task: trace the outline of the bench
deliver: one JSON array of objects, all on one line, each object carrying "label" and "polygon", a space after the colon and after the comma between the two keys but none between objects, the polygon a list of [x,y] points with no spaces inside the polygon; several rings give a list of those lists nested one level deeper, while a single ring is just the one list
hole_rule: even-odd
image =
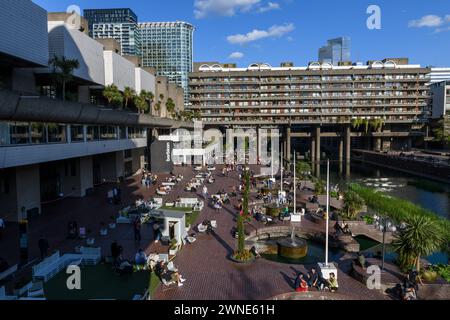
[{"label": "bench", "polygon": [[33,281],[37,281],[41,280],[46,282],[52,278],[61,271],[70,265],[79,265],[82,261],[82,255],[78,254],[69,254],[62,256],[60,256],[59,250],[51,256],[45,259],[40,263],[32,267],[32,273]]},{"label": "bench", "polygon": [[179,201],[175,203],[175,207],[180,208],[193,208],[195,212],[196,211],[200,211],[203,210],[204,206],[204,202],[202,201],[200,201],[196,198],[180,198],[180,201]]},{"label": "bench", "polygon": [[165,186],[171,186],[172,187],[176,185],[174,182],[163,182],[162,185]]},{"label": "bench", "polygon": [[0,274],[0,281],[9,277],[13,275],[17,271],[18,267],[18,265],[15,265],[13,266],[1,273]]}]

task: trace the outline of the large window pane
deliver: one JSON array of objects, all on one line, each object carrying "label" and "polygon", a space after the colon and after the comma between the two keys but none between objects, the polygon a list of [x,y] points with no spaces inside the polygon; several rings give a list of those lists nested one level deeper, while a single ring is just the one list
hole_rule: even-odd
[{"label": "large window pane", "polygon": [[48,137],[48,142],[51,143],[63,143],[67,142],[66,131],[66,125],[60,124],[49,124],[47,125]]},{"label": "large window pane", "polygon": [[10,128],[11,144],[28,144],[29,142],[29,125],[30,124],[26,123],[14,122],[16,123],[10,123]]},{"label": "large window pane", "polygon": [[117,127],[111,126],[100,126],[100,136],[101,140],[112,140],[117,139],[116,128]]},{"label": "large window pane", "polygon": [[31,143],[36,144],[41,144],[46,143],[46,140],[45,127],[43,123],[31,123],[30,127],[31,131]]},{"label": "large window pane", "polygon": [[70,129],[71,131],[71,141],[74,142],[83,142],[84,140],[84,126],[82,125],[71,125]]},{"label": "large window pane", "polygon": [[99,140],[99,127],[97,126],[87,126],[87,130],[86,137],[87,141],[94,141]]}]

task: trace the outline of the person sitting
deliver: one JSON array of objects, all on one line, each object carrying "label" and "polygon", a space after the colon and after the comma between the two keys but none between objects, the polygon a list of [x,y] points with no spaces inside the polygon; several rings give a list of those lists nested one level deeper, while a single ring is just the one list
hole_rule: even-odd
[{"label": "person sitting", "polygon": [[117,259],[116,266],[116,270],[121,274],[132,273],[133,271],[133,267],[131,263],[122,256],[122,254],[121,253]]},{"label": "person sitting", "polygon": [[118,244],[116,240],[114,240],[111,245],[111,256],[113,260],[113,263],[115,263],[120,254],[120,246]]},{"label": "person sitting", "polygon": [[280,221],[284,221],[286,217],[287,218],[291,216],[290,215],[288,207],[287,206],[284,210],[280,211],[279,218]]},{"label": "person sitting", "polygon": [[145,253],[142,249],[139,249],[135,256],[135,261],[136,265],[141,266],[143,266],[147,264],[147,257]]},{"label": "person sitting", "polygon": [[358,255],[357,259],[358,263],[358,265],[362,267],[363,269],[364,270],[365,270],[366,262],[365,256],[361,253],[363,252],[359,252]]},{"label": "person sitting", "polygon": [[70,222],[69,221],[68,228],[68,238],[70,239],[74,239],[78,238],[78,227],[76,222],[74,221]]},{"label": "person sitting", "polygon": [[308,292],[308,284],[304,278],[304,275],[301,273],[299,273],[296,278],[295,285],[295,291],[298,292]]},{"label": "person sitting", "polygon": [[250,253],[252,253],[255,258],[260,258],[261,256],[258,251],[257,252],[256,246],[252,246],[251,250],[250,248]]},{"label": "person sitting", "polygon": [[327,281],[327,288],[333,293],[337,291],[338,289],[338,284],[337,279],[334,273],[330,273],[330,277]]},{"label": "person sitting", "polygon": [[309,287],[314,288],[318,289],[316,290],[321,290],[321,281],[319,275],[316,270],[315,268],[312,268],[310,272],[308,272],[307,278]]}]

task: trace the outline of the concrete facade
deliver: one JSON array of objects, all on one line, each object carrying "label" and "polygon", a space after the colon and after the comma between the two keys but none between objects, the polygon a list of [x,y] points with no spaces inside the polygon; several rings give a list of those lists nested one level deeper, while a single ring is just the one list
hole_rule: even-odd
[{"label": "concrete facade", "polygon": [[4,54],[15,58],[23,60],[29,63],[43,66],[47,66],[49,54],[47,26],[47,12],[42,8],[28,0],[2,0],[0,3],[0,19],[1,23],[0,34],[0,54]]}]

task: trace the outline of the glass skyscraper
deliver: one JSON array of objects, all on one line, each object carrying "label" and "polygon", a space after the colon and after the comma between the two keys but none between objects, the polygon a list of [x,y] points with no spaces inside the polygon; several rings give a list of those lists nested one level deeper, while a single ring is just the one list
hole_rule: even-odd
[{"label": "glass skyscraper", "polygon": [[337,65],[341,62],[346,62],[351,61],[351,39],[348,37],[339,37],[341,38],[332,39],[327,41],[327,45],[319,49],[319,62],[324,63],[332,63],[333,65]]},{"label": "glass skyscraper", "polygon": [[122,54],[129,55],[141,55],[141,46],[140,35],[138,27],[138,19],[135,13],[131,9],[125,8],[120,8],[116,9],[88,9],[84,10],[84,16],[87,20],[89,25],[89,33],[92,38],[96,39],[111,38],[115,39],[120,43]]},{"label": "glass skyscraper", "polygon": [[142,51],[142,62],[144,67],[155,67],[158,76],[166,76],[171,83],[175,83],[184,89],[185,97],[185,103],[189,103],[188,75],[193,69],[193,40],[194,26],[188,23],[179,21],[175,22],[158,22],[140,23],[139,27],[141,35]]}]

